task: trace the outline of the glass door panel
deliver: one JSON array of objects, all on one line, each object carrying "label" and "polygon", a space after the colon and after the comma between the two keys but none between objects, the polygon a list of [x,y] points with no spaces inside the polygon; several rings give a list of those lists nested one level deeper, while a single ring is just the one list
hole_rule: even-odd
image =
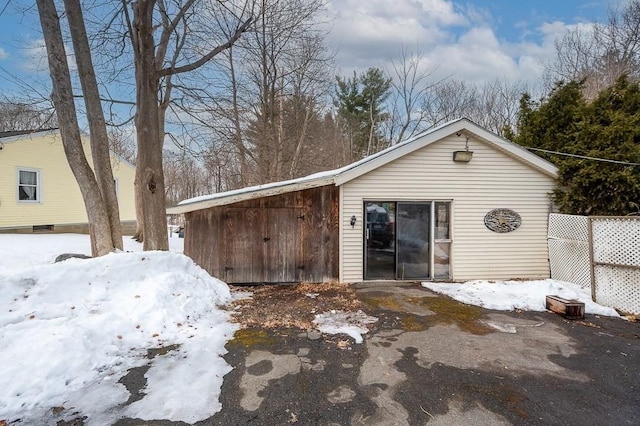
[{"label": "glass door panel", "polygon": [[430,279],[430,234],[431,202],[425,203],[398,203],[397,208],[396,222],[397,242],[397,279]]},{"label": "glass door panel", "polygon": [[396,202],[380,201],[375,202],[365,202],[364,208],[366,221],[365,226],[365,279],[373,280],[378,279],[384,279],[393,280],[396,278],[395,229],[394,222],[396,207]]},{"label": "glass door panel", "polygon": [[434,257],[434,279],[450,279],[450,254],[451,242],[435,242]]},{"label": "glass door panel", "polygon": [[434,268],[433,279],[444,279],[448,280],[451,276],[450,265],[451,237],[450,214],[451,206],[451,202],[435,202],[435,232],[434,255]]}]

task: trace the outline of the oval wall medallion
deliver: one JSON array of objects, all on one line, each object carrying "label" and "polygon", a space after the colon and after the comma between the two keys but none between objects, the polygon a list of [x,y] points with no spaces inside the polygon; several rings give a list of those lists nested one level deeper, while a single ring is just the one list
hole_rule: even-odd
[{"label": "oval wall medallion", "polygon": [[493,232],[504,233],[513,231],[521,225],[522,220],[519,214],[513,210],[502,208],[492,210],[485,215],[484,222],[486,227]]}]

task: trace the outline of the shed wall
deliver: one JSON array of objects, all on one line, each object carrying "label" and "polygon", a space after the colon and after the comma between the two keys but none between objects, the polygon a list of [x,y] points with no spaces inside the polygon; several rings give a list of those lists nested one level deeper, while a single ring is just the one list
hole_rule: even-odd
[{"label": "shed wall", "polygon": [[251,200],[185,213],[185,243],[184,252],[212,275],[228,283],[322,282],[338,279],[338,259],[339,228],[338,221],[338,188],[329,185],[322,187]]},{"label": "shed wall", "polygon": [[[59,134],[51,134],[32,138],[27,137],[13,142],[5,143],[0,153],[0,229],[31,227],[35,225],[57,225],[86,224],[87,218],[85,207],[78,185],[68,164]],[[135,168],[122,160],[112,159],[114,177],[118,183],[118,197],[121,221],[135,221],[134,186]],[[41,189],[41,201],[37,203],[18,203],[18,168],[34,169],[40,171]],[[82,138],[85,151],[91,165],[89,142],[88,138]]]},{"label": "shed wall", "polygon": [[[453,151],[465,149],[464,136],[458,137],[454,134],[372,171],[342,185],[340,194],[341,212],[341,281],[355,282],[363,280],[363,202],[367,200],[392,201],[452,200],[452,276],[453,280],[528,278],[549,277],[549,271],[546,232],[550,204],[548,196],[555,184],[554,179],[478,139],[469,139],[469,149],[474,152],[470,163],[453,163]],[[493,232],[484,226],[485,214],[495,208],[511,208],[521,215],[522,224],[516,231],[501,234]],[[353,214],[358,218],[354,229],[348,221]]]}]

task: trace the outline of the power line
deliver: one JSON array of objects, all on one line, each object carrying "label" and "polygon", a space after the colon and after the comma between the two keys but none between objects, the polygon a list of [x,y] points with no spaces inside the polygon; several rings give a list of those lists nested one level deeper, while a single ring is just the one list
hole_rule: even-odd
[{"label": "power line", "polygon": [[611,163],[625,165],[636,166],[640,166],[640,163],[628,162],[616,160],[606,159],[593,157],[574,154],[560,152],[542,149],[537,148],[525,147],[525,149],[534,151],[538,151],[553,154],[577,158],[590,160]]}]

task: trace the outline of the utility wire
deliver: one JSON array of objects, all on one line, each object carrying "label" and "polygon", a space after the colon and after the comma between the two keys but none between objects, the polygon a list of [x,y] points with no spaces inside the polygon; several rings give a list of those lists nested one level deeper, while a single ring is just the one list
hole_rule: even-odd
[{"label": "utility wire", "polygon": [[611,163],[625,165],[636,166],[640,166],[640,163],[628,162],[616,160],[606,159],[587,156],[566,153],[548,150],[528,147],[524,147],[525,149],[534,151],[538,151],[553,154],[577,158],[590,160]]}]

